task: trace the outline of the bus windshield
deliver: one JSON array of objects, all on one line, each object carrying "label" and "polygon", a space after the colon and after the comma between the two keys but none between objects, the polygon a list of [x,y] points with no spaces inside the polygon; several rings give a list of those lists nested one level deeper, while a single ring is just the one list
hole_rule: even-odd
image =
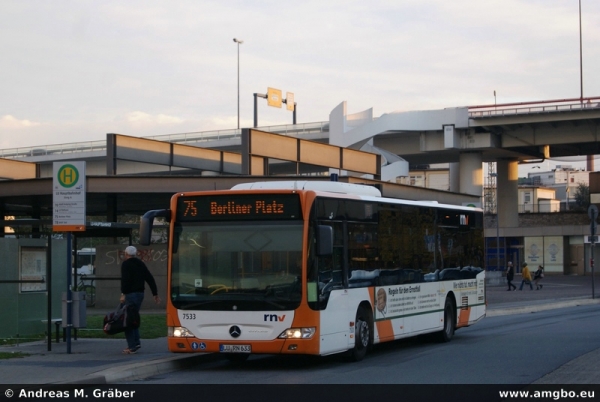
[{"label": "bus windshield", "polygon": [[177,309],[243,311],[274,310],[292,310],[299,306],[301,299],[301,279],[302,221],[278,223],[237,222],[215,223],[197,222],[176,224],[174,236],[175,248],[173,253],[171,277],[171,300]]}]

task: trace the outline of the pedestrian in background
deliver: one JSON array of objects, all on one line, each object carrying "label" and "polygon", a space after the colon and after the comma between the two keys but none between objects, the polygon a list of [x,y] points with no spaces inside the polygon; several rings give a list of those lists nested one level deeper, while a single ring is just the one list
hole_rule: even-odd
[{"label": "pedestrian in background", "polygon": [[512,282],[514,278],[514,269],[513,265],[511,261],[510,260],[507,264],[506,276],[508,285],[508,287],[507,291],[516,290],[516,287]]},{"label": "pedestrian in background", "polygon": [[523,262],[522,267],[522,281],[519,290],[523,291],[523,286],[524,284],[528,284],[530,286],[530,290],[533,290],[531,274],[526,262]]},{"label": "pedestrian in background", "polygon": [[[120,302],[134,306],[139,312],[143,301],[145,288],[144,283],[148,284],[153,295],[155,303],[158,304],[162,301],[157,294],[157,286],[154,278],[143,261],[136,258],[137,250],[134,246],[128,246],[125,250],[125,259],[121,266],[121,292]],[[133,329],[129,328],[124,331],[128,347],[122,352],[125,354],[135,354],[141,347],[139,328]]]},{"label": "pedestrian in background", "polygon": [[543,288],[543,284],[539,284],[539,283],[544,276],[543,269],[544,271],[544,267],[541,265],[539,265],[537,270],[535,271],[534,276],[534,281],[536,286],[536,290],[539,290]]}]

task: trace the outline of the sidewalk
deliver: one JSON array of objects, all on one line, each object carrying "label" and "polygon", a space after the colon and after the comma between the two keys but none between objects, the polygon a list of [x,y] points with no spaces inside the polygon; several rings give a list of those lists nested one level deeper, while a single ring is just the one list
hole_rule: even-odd
[{"label": "sidewalk", "polygon": [[[0,359],[0,383],[5,384],[110,384],[143,378],[183,369],[209,359],[220,358],[216,355],[204,354],[175,354],[167,351],[166,338],[154,339],[142,339],[142,349],[136,355],[124,355],[120,352],[126,347],[125,339],[100,339],[81,338],[71,341],[71,354],[67,353],[67,346],[66,342],[52,343],[52,350],[48,351],[46,342],[23,343],[17,346],[0,346],[0,352],[22,352],[30,355],[23,358]],[[487,287],[488,317],[503,315],[525,313],[586,304],[600,304],[600,284],[595,283],[597,298],[592,299],[591,276],[557,276],[547,275],[543,280],[544,288],[538,291],[524,287],[523,291],[507,291],[505,286]],[[560,377],[560,383],[569,383],[569,377],[578,383],[600,384],[600,370],[590,370],[589,362],[600,362],[600,348],[565,365],[568,377]],[[518,287],[520,283],[520,276],[516,276],[514,283]],[[547,376],[539,381],[554,381]]]},{"label": "sidewalk", "polygon": [[546,274],[540,283],[544,287],[540,290],[536,290],[534,283],[531,291],[528,285],[524,285],[522,291],[518,290],[521,284],[521,277],[518,273],[512,283],[517,287],[517,291],[507,291],[507,285],[487,287],[486,292],[488,305],[487,317],[512,314],[518,314],[579,305],[600,303],[600,280],[597,274],[594,278],[594,288],[595,298],[592,298],[592,279],[590,275],[582,276],[570,276]]},{"label": "sidewalk", "polygon": [[81,338],[71,341],[71,354],[67,353],[67,342],[52,343],[52,351],[47,351],[47,343],[43,341],[24,343],[17,346],[1,346],[0,352],[21,352],[31,355],[24,358],[15,358],[0,360],[0,384],[35,384],[68,383],[107,384],[141,378],[182,369],[188,365],[194,364],[201,355],[179,355],[168,352],[166,338],[142,340],[142,349],[136,355],[125,355],[120,352],[126,347],[125,339],[106,339]]}]

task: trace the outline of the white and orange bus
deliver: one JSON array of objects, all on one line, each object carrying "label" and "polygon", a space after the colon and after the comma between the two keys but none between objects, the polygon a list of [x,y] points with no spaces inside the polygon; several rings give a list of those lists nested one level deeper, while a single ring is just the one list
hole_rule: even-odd
[{"label": "white and orange bus", "polygon": [[426,333],[435,333],[441,341],[449,341],[457,328],[471,325],[485,316],[485,272],[483,268],[483,213],[477,208],[384,198],[375,187],[335,182],[290,181],[241,184],[229,190],[178,193],[172,197],[170,209],[149,211],[143,216],[140,228],[141,244],[150,244],[154,218],[163,217],[169,224],[168,293],[167,307],[168,347],[173,352],[221,352],[232,360],[243,360],[251,354],[296,354],[327,355],[344,352],[353,360],[361,360],[371,345]]}]

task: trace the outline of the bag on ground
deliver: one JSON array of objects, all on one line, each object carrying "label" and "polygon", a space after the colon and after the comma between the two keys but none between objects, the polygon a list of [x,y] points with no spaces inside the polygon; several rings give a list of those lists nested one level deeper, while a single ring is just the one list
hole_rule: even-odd
[{"label": "bag on ground", "polygon": [[140,323],[140,318],[139,311],[132,305],[124,304],[120,304],[115,311],[108,313],[104,318],[103,329],[106,334],[113,335],[124,331],[128,329],[135,329],[139,327]]}]

